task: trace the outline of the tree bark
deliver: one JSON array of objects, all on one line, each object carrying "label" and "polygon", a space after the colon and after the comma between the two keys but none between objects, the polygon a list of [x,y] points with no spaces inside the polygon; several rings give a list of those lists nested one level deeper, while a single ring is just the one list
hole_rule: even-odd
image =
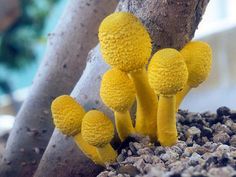
[{"label": "tree bark", "polygon": [[112,11],[114,10],[117,3],[115,0],[69,0],[65,10],[58,23],[54,32],[48,34],[48,44],[46,54],[34,80],[30,93],[17,116],[14,126],[10,134],[7,144],[0,166],[0,177],[25,177],[32,176],[53,132],[54,128],[51,117],[50,110],[51,101],[58,96],[62,94],[69,94],[78,80],[85,66],[87,55],[90,49],[94,47],[98,41],[97,36],[98,26],[103,18]]},{"label": "tree bark", "polygon": [[[170,47],[180,49],[189,41],[193,38],[195,32],[204,12],[209,0],[191,0],[187,1],[183,0],[144,0],[140,1],[134,0],[121,0],[117,8],[118,11],[128,11],[133,13],[140,18],[150,33],[152,38],[154,52],[161,48]],[[34,177],[41,177],[58,176],[56,177],[77,176],[83,177],[90,176],[96,176],[97,173],[101,167],[97,167],[88,160],[85,162],[85,157],[81,151],[75,146],[71,139],[65,139],[56,129],[53,134]],[[113,119],[112,113],[102,102],[99,95],[99,88],[102,74],[110,67],[102,60],[101,54],[99,52],[99,45],[92,50],[88,56],[88,62],[83,74],[71,94],[74,97],[88,110],[93,109],[97,109],[101,110]],[[71,153],[69,149],[78,149]],[[90,172],[92,165],[94,169],[93,173]],[[56,155],[59,158],[55,158]]]}]

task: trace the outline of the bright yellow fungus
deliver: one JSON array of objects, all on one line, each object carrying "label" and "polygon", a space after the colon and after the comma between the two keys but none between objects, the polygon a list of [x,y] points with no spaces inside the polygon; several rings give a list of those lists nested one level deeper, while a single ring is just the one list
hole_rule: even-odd
[{"label": "bright yellow fungus", "polygon": [[136,124],[135,128],[137,132],[145,135],[149,135],[152,140],[156,140],[156,120],[157,100],[154,92],[148,83],[148,81],[145,67],[150,57],[152,48],[151,41],[150,37],[147,31],[140,21],[135,16],[130,13],[124,12],[118,12],[110,15],[104,19],[99,28],[99,39],[101,47],[101,52],[105,61],[113,67],[129,73],[135,85],[137,94],[137,109]]},{"label": "bright yellow fungus", "polygon": [[157,95],[161,94],[166,96],[170,95],[171,96],[175,94],[181,90],[186,83],[187,79],[188,79],[187,68],[182,55],[178,51],[174,49],[167,48],[159,51],[153,56],[149,65],[148,70],[149,81],[151,86],[154,90]]},{"label": "bright yellow fungus", "polygon": [[135,99],[135,90],[134,83],[130,79],[127,74],[117,69],[112,69],[110,70],[109,70],[103,75],[100,90],[100,95],[103,102],[109,107],[113,110],[118,112],[127,111],[132,105]]},{"label": "bright yellow fungus", "polygon": [[110,119],[104,114],[103,113],[96,110],[92,110],[88,112],[85,114],[82,124],[82,135],[83,139],[91,145],[96,147],[99,155],[104,164],[106,163],[113,162],[115,161],[117,154],[110,144],[111,141],[114,135],[114,128],[112,123]]},{"label": "bright yellow fungus", "polygon": [[112,66],[127,72],[135,70],[138,68],[142,68],[147,62],[151,54],[151,40],[148,33],[145,28],[139,20],[135,16],[130,13],[124,12],[116,12],[106,17],[102,22],[99,28],[99,33],[98,35],[100,43],[101,51],[103,57],[106,62]]},{"label": "bright yellow fungus", "polygon": [[51,109],[55,126],[64,134],[68,136],[73,136],[79,133],[80,133],[81,129],[82,119],[85,114],[85,112],[82,106],[79,105],[73,98],[68,95],[63,95],[58,97],[52,102]]},{"label": "bright yellow fungus", "polygon": [[190,90],[192,88],[198,87],[200,84],[206,80],[210,72],[212,63],[212,52],[211,48],[207,43],[200,41],[192,41],[194,42],[190,42],[180,51],[184,58],[188,69],[189,74],[188,81],[184,88],[181,92],[177,94],[176,101],[176,108],[178,109],[179,106],[184,98]]},{"label": "bright yellow fungus", "polygon": [[68,95],[64,95],[57,97],[52,103],[51,108],[53,120],[56,128],[58,129],[64,134],[68,136],[73,136],[74,140],[81,150],[87,157],[91,159],[97,164],[103,165],[103,163],[100,158],[96,150],[96,148],[90,145],[86,142],[83,139],[81,135],[81,130],[82,120],[85,114],[85,112],[82,106],[78,103],[71,97]]},{"label": "bright yellow fungus", "polygon": [[157,114],[157,109],[158,101],[154,91],[150,86],[148,82],[148,80],[147,73],[145,68],[140,69],[142,70],[136,70],[135,72],[131,72],[130,75],[135,85],[136,90],[137,94],[136,96],[137,104],[136,121],[135,130],[139,133],[144,134],[142,135],[147,135],[150,137],[151,141],[155,141],[156,139],[157,124],[156,120]]},{"label": "bright yellow fungus", "polygon": [[123,72],[117,69],[112,69],[110,70],[109,70],[104,74],[101,82],[100,93],[101,98],[106,105],[114,111],[115,115],[116,128],[121,141],[125,140],[129,135],[134,133],[134,129],[130,115],[129,110],[133,103],[135,99],[135,87],[133,82],[132,81],[125,72]]},{"label": "bright yellow fungus", "polygon": [[184,61],[183,57],[177,50],[168,48],[167,49],[163,49],[157,52],[152,58],[149,65],[148,70],[149,81],[151,86],[155,91],[155,93],[159,95],[159,99],[157,117],[157,126],[158,128],[157,133],[158,139],[163,146],[170,146],[175,144],[177,140],[177,136],[178,136],[176,127],[175,106],[175,97],[176,93],[182,89],[186,83],[188,78],[188,74],[187,67]]}]

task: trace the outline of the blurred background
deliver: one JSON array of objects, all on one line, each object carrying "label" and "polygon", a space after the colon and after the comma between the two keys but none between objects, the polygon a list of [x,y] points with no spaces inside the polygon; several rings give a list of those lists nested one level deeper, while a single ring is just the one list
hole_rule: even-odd
[{"label": "blurred background", "polygon": [[[46,46],[47,34],[52,31],[66,3],[66,0],[0,0],[0,137],[4,138],[4,134],[13,126],[14,118],[26,96],[40,62],[43,57]],[[209,42],[213,49],[214,60],[213,64],[213,68],[208,80],[197,89],[193,89],[184,101],[181,108],[196,112],[198,111],[202,112],[210,110],[214,111],[221,105],[227,106],[232,109],[236,109],[236,60],[235,62],[236,51],[234,48],[234,41],[236,41],[236,0],[210,0],[208,7],[194,39],[200,39]]]},{"label": "blurred background", "polygon": [[28,93],[28,91],[41,60],[43,57],[46,46],[47,38],[47,34],[52,31],[66,3],[66,0],[0,0],[0,153],[8,136],[9,131],[13,125],[15,116]]}]

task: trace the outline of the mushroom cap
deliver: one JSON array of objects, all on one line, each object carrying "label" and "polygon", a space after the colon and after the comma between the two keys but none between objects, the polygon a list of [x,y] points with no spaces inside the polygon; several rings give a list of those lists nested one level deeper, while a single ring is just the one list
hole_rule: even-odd
[{"label": "mushroom cap", "polygon": [[106,72],[103,76],[101,83],[100,91],[100,95],[103,102],[110,108],[115,111],[119,112],[123,112],[128,110],[132,105],[135,99],[135,87],[133,82],[128,76],[126,73],[121,71],[117,69],[111,69]]},{"label": "mushroom cap", "polygon": [[54,124],[55,124],[56,128],[58,128],[62,133],[67,135],[69,136],[73,136],[81,132],[81,130],[82,120],[85,114],[85,112],[82,106],[76,102],[73,98],[68,95],[63,95],[58,97],[52,102],[51,106],[51,110]]},{"label": "mushroom cap", "polygon": [[143,25],[139,20],[139,19],[132,14],[127,12],[116,12],[106,17],[102,22],[99,28],[99,33],[98,35],[100,43],[100,47],[102,55],[105,61],[113,67],[115,67],[123,71],[129,72],[135,70],[140,69],[146,65],[151,54],[152,46],[150,37],[147,31]]},{"label": "mushroom cap", "polygon": [[212,52],[211,48],[207,43],[200,41],[192,41],[194,42],[189,42],[188,44],[184,46],[184,48],[180,51],[184,58],[188,69],[189,74],[188,81],[188,85],[191,87],[196,87],[204,81],[205,81],[209,74],[211,69],[212,61]]},{"label": "mushroom cap", "polygon": [[114,127],[110,119],[103,113],[99,111],[95,110],[92,110],[86,113],[82,122],[82,135],[83,139],[89,143],[90,145],[98,147],[103,147],[108,144],[109,144],[112,139],[114,135]]},{"label": "mushroom cap", "polygon": [[181,54],[177,50],[169,48],[167,48],[159,51],[155,53],[150,62],[148,69],[148,75],[150,84],[153,89],[154,89],[155,93],[159,95],[159,94],[169,96],[176,94],[178,91],[182,90],[186,83],[188,78],[188,72],[187,67]]}]

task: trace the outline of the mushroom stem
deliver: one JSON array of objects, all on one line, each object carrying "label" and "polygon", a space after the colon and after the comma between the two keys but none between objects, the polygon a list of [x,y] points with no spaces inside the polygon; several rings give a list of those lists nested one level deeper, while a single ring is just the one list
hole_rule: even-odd
[{"label": "mushroom stem", "polygon": [[110,144],[108,144],[102,147],[97,147],[97,151],[99,155],[101,160],[106,163],[111,163],[115,161],[117,156],[117,153]]},{"label": "mushroom stem", "polygon": [[135,131],[134,127],[133,126],[129,111],[121,112],[117,112],[116,110],[115,115],[115,121],[116,127],[118,134],[118,135],[122,142],[123,141],[129,136],[129,135],[134,133]]},{"label": "mushroom stem", "polygon": [[178,133],[177,132],[176,123],[175,110],[175,106],[176,96],[165,96],[161,95],[159,98],[158,111],[157,115],[158,119],[157,118],[158,134],[157,132],[159,142],[164,146],[171,146],[175,144],[177,140]]},{"label": "mushroom stem", "polygon": [[75,142],[82,152],[95,163],[100,165],[104,165],[103,161],[101,161],[99,154],[98,156],[97,148],[93,146],[88,144],[82,137],[82,134],[80,133],[76,135],[73,138]]},{"label": "mushroom stem", "polygon": [[158,103],[156,95],[154,91],[150,86],[148,80],[147,73],[145,68],[142,68],[142,69],[134,71],[131,72],[130,75],[135,85],[136,90],[137,94],[136,96],[137,104],[136,125],[135,128],[137,132],[142,134],[147,135],[151,138],[152,142],[156,140],[157,123],[156,119],[157,115],[157,105]]},{"label": "mushroom stem", "polygon": [[181,91],[177,93],[176,98],[176,113],[178,111],[179,107],[181,104],[183,100],[188,93],[191,89],[191,88],[187,83],[184,88],[183,87],[183,91],[182,89]]}]

